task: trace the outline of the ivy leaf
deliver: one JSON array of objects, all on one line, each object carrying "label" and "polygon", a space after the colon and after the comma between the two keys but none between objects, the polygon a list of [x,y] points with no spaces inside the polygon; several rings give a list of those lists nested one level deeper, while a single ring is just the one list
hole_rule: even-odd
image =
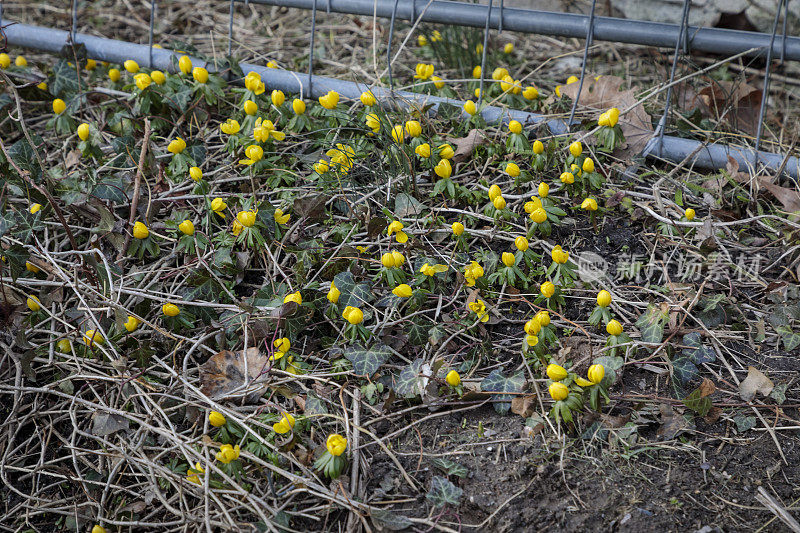
[{"label": "ivy leaf", "polygon": [[352,363],[353,369],[357,375],[370,376],[374,374],[388,359],[391,354],[391,350],[387,346],[379,345],[366,348],[359,344],[354,344],[346,348],[343,355]]},{"label": "ivy leaf", "polygon": [[697,365],[712,362],[716,360],[716,355],[714,351],[703,345],[700,334],[696,332],[692,332],[683,337],[682,343],[690,348],[683,348],[682,354],[688,357]]},{"label": "ivy leaf", "polygon": [[394,388],[397,394],[406,398],[410,398],[423,395],[429,381],[432,371],[429,365],[422,359],[417,359],[402,369]]},{"label": "ivy leaf", "polygon": [[703,396],[704,392],[701,386],[683,399],[682,402],[685,406],[695,412],[700,416],[704,416],[708,413],[712,406],[711,399],[707,396]]},{"label": "ivy leaf", "polygon": [[426,208],[421,203],[410,195],[406,193],[398,193],[395,199],[395,216],[400,219],[405,218],[412,217],[416,218],[422,215]]},{"label": "ivy leaf", "polygon": [[[487,392],[509,393],[510,392],[517,393],[521,392],[525,384],[524,374],[521,371],[508,377],[504,376],[499,369],[495,369],[481,382],[480,387],[482,391]],[[500,394],[495,399],[494,408],[500,414],[504,414],[508,412],[511,406],[512,395],[506,394]]]},{"label": "ivy leaf", "polygon": [[111,201],[115,203],[126,203],[128,199],[126,192],[131,181],[118,176],[107,176],[98,183],[92,192],[92,195],[98,198]]},{"label": "ivy leaf", "polygon": [[642,341],[651,344],[660,344],[663,338],[663,333],[666,316],[659,308],[653,305],[649,305],[647,311],[641,315],[636,324],[641,333]]},{"label": "ivy leaf", "polygon": [[13,233],[16,238],[24,243],[28,242],[32,234],[43,229],[44,226],[40,216],[31,213],[27,210],[17,212],[17,224],[15,225]]},{"label": "ivy leaf", "polygon": [[[27,138],[23,137],[8,148],[8,155],[21,170],[27,170],[33,179],[38,182],[41,176],[42,172],[35,154],[35,149],[28,143]],[[36,147],[42,147],[43,141],[37,134],[32,134],[31,137]]]},{"label": "ivy leaf", "polygon": [[4,236],[9,230],[15,226],[16,222],[16,217],[15,212],[9,209],[7,210],[0,211],[0,237]]},{"label": "ivy leaf", "polygon": [[745,415],[742,411],[733,416],[733,420],[739,433],[743,433],[755,427],[757,421],[755,417]]},{"label": "ivy leaf", "polygon": [[431,486],[425,497],[436,507],[442,507],[448,504],[455,506],[458,505],[463,494],[463,490],[448,480],[440,476],[434,476],[431,481]]},{"label": "ivy leaf", "polygon": [[466,467],[454,461],[444,458],[437,458],[430,459],[432,464],[444,472],[449,475],[454,475],[461,478],[466,477],[468,471]]},{"label": "ivy leaf", "polygon": [[605,371],[605,375],[603,381],[604,386],[609,387],[615,383],[617,379],[617,371],[624,365],[624,359],[619,356],[601,356],[594,359],[594,364],[599,364],[603,366]]},{"label": "ivy leaf", "polygon": [[306,396],[304,412],[307,415],[314,415],[327,414],[328,412],[327,408],[323,400],[311,391]]},{"label": "ivy leaf", "polygon": [[348,271],[337,274],[334,278],[334,283],[341,294],[338,303],[339,308],[343,309],[347,306],[351,306],[358,307],[363,309],[364,305],[372,300],[372,295],[370,285],[365,282],[356,284],[351,273]]},{"label": "ivy leaf", "polygon": [[14,244],[4,251],[2,255],[5,257],[11,273],[12,279],[14,281],[26,270],[25,266],[30,254],[22,245]]},{"label": "ivy leaf", "polygon": [[431,329],[429,324],[424,323],[429,321],[420,317],[412,318],[406,331],[410,343],[419,346],[425,345],[428,341],[429,333]]},{"label": "ivy leaf", "polygon": [[776,327],[776,331],[784,345],[785,351],[790,351],[797,347],[800,343],[800,334],[794,332],[791,327],[787,325]]},{"label": "ivy leaf", "polygon": [[773,399],[779,404],[785,403],[786,397],[786,391],[789,383],[783,383],[781,384],[775,385],[769,396]]},{"label": "ivy leaf", "polygon": [[697,367],[690,357],[681,354],[674,357],[672,361],[674,376],[681,384],[685,384],[696,378],[700,374]]},{"label": "ivy leaf", "polygon": [[194,160],[195,166],[200,166],[204,162],[206,154],[206,149],[204,145],[200,143],[188,145],[186,149],[186,153]]},{"label": "ivy leaf", "polygon": [[62,59],[54,66],[52,80],[50,87],[51,93],[56,96],[60,97],[72,95],[78,92],[80,88],[80,83],[77,72],[74,66],[70,66],[66,60]]},{"label": "ivy leaf", "polygon": [[377,508],[373,508],[369,514],[375,523],[383,528],[393,531],[402,531],[407,529],[413,525],[413,522],[405,516],[386,510]]}]

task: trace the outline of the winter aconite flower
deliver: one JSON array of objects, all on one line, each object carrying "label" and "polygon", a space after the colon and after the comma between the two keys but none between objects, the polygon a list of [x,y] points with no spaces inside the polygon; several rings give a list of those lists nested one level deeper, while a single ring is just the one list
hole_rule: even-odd
[{"label": "winter aconite flower", "polygon": [[0,53],[0,69],[5,69],[9,67],[11,63],[11,61],[10,56],[6,53]]},{"label": "winter aconite flower", "polygon": [[162,307],[162,312],[165,316],[170,317],[174,317],[180,315],[180,310],[178,306],[174,304],[170,303],[165,303]]},{"label": "winter aconite flower", "polygon": [[560,181],[565,184],[573,184],[575,180],[575,175],[570,172],[563,172],[560,176]]},{"label": "winter aconite flower", "polygon": [[450,144],[445,143],[445,144],[440,145],[437,149],[440,157],[443,159],[449,160],[453,158],[455,154],[454,150]]},{"label": "winter aconite flower", "polygon": [[565,264],[569,259],[569,253],[564,251],[560,245],[555,245],[551,251],[551,256],[554,262],[558,264]]},{"label": "winter aconite flower", "polygon": [[613,127],[618,123],[620,112],[618,108],[612,108],[607,111],[601,114],[598,120],[598,125],[601,126]]},{"label": "winter aconite flower", "polygon": [[195,167],[190,167],[189,172],[190,178],[196,182],[201,180],[203,176],[203,174],[202,170],[198,167],[194,166]]},{"label": "winter aconite flower", "polygon": [[358,307],[350,306],[346,306],[341,316],[351,324],[354,325],[360,324],[363,320],[363,312]]},{"label": "winter aconite flower", "polygon": [[188,74],[192,71],[193,65],[191,59],[186,55],[182,55],[179,59],[178,64],[180,71],[184,74]]},{"label": "winter aconite flower", "polygon": [[376,103],[376,99],[374,95],[371,91],[364,91],[360,96],[360,100],[362,104],[368,107],[372,107]]},{"label": "winter aconite flower", "polygon": [[543,143],[539,140],[536,140],[532,145],[532,150],[535,155],[539,155],[543,153],[544,151],[544,147]]},{"label": "winter aconite flower", "polygon": [[494,199],[493,198],[492,202],[495,209],[500,210],[504,209],[507,205],[505,200],[501,194]]},{"label": "winter aconite flower", "polygon": [[100,345],[104,344],[105,340],[101,333],[92,329],[88,329],[83,335],[83,340],[86,345],[91,348],[95,345]]},{"label": "winter aconite flower", "polygon": [[479,299],[474,302],[469,303],[468,306],[469,310],[475,313],[481,322],[484,323],[488,321],[489,319],[488,311],[486,310],[486,306],[484,301]]},{"label": "winter aconite flower", "polygon": [[517,237],[516,237],[514,242],[515,246],[518,250],[523,252],[527,250],[529,247],[529,243],[527,238],[523,236],[519,236]]},{"label": "winter aconite flower", "polygon": [[194,225],[192,221],[187,219],[180,223],[178,227],[181,232],[186,235],[193,235],[195,231]]},{"label": "winter aconite flower", "polygon": [[559,401],[566,399],[569,394],[569,390],[567,386],[560,382],[556,381],[551,384],[548,389],[551,396],[554,400]]},{"label": "winter aconite flower", "polygon": [[685,217],[688,221],[692,221],[695,218],[696,214],[695,210],[693,208],[689,208],[685,210]]},{"label": "winter aconite flower", "polygon": [[554,381],[560,381],[566,378],[568,374],[566,370],[562,366],[555,364],[550,363],[546,369],[546,373],[549,378]]},{"label": "winter aconite flower", "polygon": [[220,125],[220,130],[224,133],[228,135],[232,135],[238,133],[241,128],[240,124],[236,119],[228,118],[225,122]]},{"label": "winter aconite flower", "polygon": [[444,272],[448,270],[447,265],[437,264],[431,265],[427,262],[420,267],[420,272],[426,276],[431,277],[438,273]]},{"label": "winter aconite flower", "polygon": [[445,378],[446,383],[450,386],[455,387],[461,384],[461,380],[460,376],[458,372],[454,370],[450,370],[447,374]]},{"label": "winter aconite flower", "polygon": [[603,365],[598,364],[594,364],[589,367],[588,372],[588,377],[591,382],[595,384],[601,383],[605,375],[605,370]]},{"label": "winter aconite flower", "polygon": [[111,68],[108,72],[109,79],[113,82],[117,82],[121,78],[121,74],[120,70],[115,68]]},{"label": "winter aconite flower", "polygon": [[514,44],[512,43],[506,43],[503,49],[504,53],[506,54],[510,54],[513,52],[514,48]]},{"label": "winter aconite flower", "polygon": [[220,451],[216,455],[216,459],[224,464],[228,464],[233,461],[238,459],[240,455],[240,445],[233,446],[229,444],[224,444],[220,447]]},{"label": "winter aconite flower", "polygon": [[289,432],[294,428],[295,424],[295,419],[292,415],[288,413],[284,413],[284,414],[280,421],[272,425],[273,429],[276,433],[281,434],[285,434]]},{"label": "winter aconite flower", "polygon": [[302,305],[302,297],[301,292],[297,291],[289,294],[284,297],[283,303],[295,302],[298,305]]},{"label": "winter aconite flower", "polygon": [[380,130],[380,120],[377,114],[373,113],[369,113],[371,114],[366,115],[365,120],[367,127],[374,133],[378,133]]},{"label": "winter aconite flower", "polygon": [[539,97],[539,93],[537,87],[529,86],[524,89],[522,93],[523,97],[527,100],[533,100]]},{"label": "winter aconite flower", "polygon": [[339,100],[339,95],[336,91],[330,90],[326,95],[319,97],[319,101],[322,106],[326,109],[330,110],[335,109],[338,104]]},{"label": "winter aconite flower", "polygon": [[546,298],[549,298],[553,296],[555,292],[555,286],[552,282],[549,281],[542,283],[540,287],[540,294]]},{"label": "winter aconite flower", "polygon": [[214,427],[220,427],[226,424],[226,418],[220,413],[216,411],[211,411],[208,416],[209,423]]},{"label": "winter aconite flower", "polygon": [[422,143],[415,148],[415,152],[420,158],[426,159],[430,157],[431,153],[431,148],[429,143]]},{"label": "winter aconite flower", "polygon": [[415,138],[420,136],[422,131],[422,127],[419,121],[414,120],[410,120],[405,123],[405,131],[410,137]]},{"label": "winter aconite flower", "polygon": [[450,177],[452,173],[452,167],[449,160],[445,159],[441,159],[434,169],[436,175],[440,177],[445,179]]},{"label": "winter aconite flower", "polygon": [[590,158],[587,157],[584,161],[582,165],[582,170],[588,173],[594,172],[595,168],[595,166],[594,161]]},{"label": "winter aconite flower", "polygon": [[[204,470],[199,462],[197,462],[194,467],[187,470],[187,481],[188,481],[197,485],[201,485],[200,475],[204,474],[206,470]],[[95,533],[94,531],[91,533]]]},{"label": "winter aconite flower", "polygon": [[520,134],[522,131],[522,125],[519,121],[515,120],[511,120],[509,123],[508,128],[510,133],[515,134]]},{"label": "winter aconite flower", "polygon": [[507,76],[509,76],[509,73],[507,69],[501,67],[497,67],[493,72],[492,75],[492,79],[496,81],[499,81],[503,79]]},{"label": "winter aconite flower", "polygon": [[473,69],[472,73],[472,77],[476,79],[480,79],[481,78],[482,70],[480,65],[476,65]]},{"label": "winter aconite flower", "polygon": [[35,214],[41,210],[42,206],[42,205],[38,203],[34,203],[30,205],[29,210],[30,214]]},{"label": "winter aconite flower", "polygon": [[140,324],[140,321],[136,317],[129,315],[124,325],[125,329],[129,332],[132,332],[136,330]]},{"label": "winter aconite flower", "polygon": [[36,296],[31,295],[27,298],[26,303],[27,306],[31,311],[36,312],[41,309],[41,303]]},{"label": "winter aconite flower", "polygon": [[434,72],[434,66],[431,64],[418,63],[415,68],[415,72],[414,79],[427,80],[432,76]]},{"label": "winter aconite flower", "polygon": [[543,182],[539,184],[537,191],[540,198],[545,198],[547,197],[549,193],[549,189],[550,189],[548,184],[544,182]]},{"label": "winter aconite flower", "polygon": [[623,328],[619,321],[613,319],[606,325],[606,330],[608,334],[614,336],[618,336],[622,334]]},{"label": "winter aconite flower", "polygon": [[208,82],[209,76],[207,69],[200,67],[195,67],[192,71],[192,75],[195,80],[199,83],[204,84]]},{"label": "winter aconite flower", "polygon": [[391,291],[396,296],[402,298],[407,298],[411,296],[413,292],[412,288],[407,284],[400,284]]},{"label": "winter aconite flower", "polygon": [[149,230],[147,226],[141,221],[137,221],[134,225],[132,232],[134,238],[139,239],[146,239],[149,235]]},{"label": "winter aconite flower", "polygon": [[168,144],[167,151],[174,154],[180,154],[185,150],[186,146],[186,142],[181,138],[176,138]]},{"label": "winter aconite flower", "polygon": [[265,86],[261,80],[261,75],[253,71],[251,71],[246,75],[245,80],[245,87],[251,92],[256,95],[262,94],[265,90]]},{"label": "winter aconite flower", "polygon": [[137,62],[133,60],[126,60],[123,64],[125,70],[132,74],[135,74],[139,72],[139,66]]},{"label": "winter aconite flower", "polygon": [[259,161],[263,158],[263,148],[257,145],[249,145],[245,150],[245,155],[248,159],[240,160],[238,163],[249,166],[254,164]]},{"label": "winter aconite flower", "polygon": [[62,99],[58,98],[54,100],[53,99],[52,106],[53,112],[57,115],[58,115],[62,114],[66,109],[66,105],[65,103]]},{"label": "winter aconite flower", "polygon": [[90,132],[90,127],[88,123],[83,123],[78,126],[77,130],[77,134],[81,141],[85,141],[88,139]]},{"label": "winter aconite flower", "polygon": [[516,163],[512,162],[508,162],[505,168],[505,171],[509,176],[514,177],[518,177],[520,174],[520,169],[519,167]]},{"label": "winter aconite flower", "polygon": [[395,220],[388,225],[387,232],[388,237],[396,233],[395,238],[398,243],[402,244],[408,242],[408,235],[403,231],[404,225],[399,221]]},{"label": "winter aconite flower", "polygon": [[237,219],[240,224],[244,227],[248,228],[254,226],[256,219],[256,213],[253,211],[246,210],[248,211],[240,211],[237,215]]},{"label": "winter aconite flower", "polygon": [[475,285],[476,280],[484,276],[484,270],[482,266],[475,261],[471,261],[471,263],[465,267],[465,272],[464,274],[467,286],[471,287]]},{"label": "winter aconite flower", "polygon": [[404,141],[404,130],[402,125],[398,124],[393,126],[391,134],[394,141],[398,144],[402,144]]},{"label": "winter aconite flower", "polygon": [[332,282],[329,290],[326,296],[327,300],[335,305],[337,303],[341,295],[341,291],[337,288],[334,282]]},{"label": "winter aconite flower", "polygon": [[471,100],[467,100],[464,104],[463,108],[466,113],[470,115],[475,115],[477,112],[477,107],[475,103]]},{"label": "winter aconite flower", "polygon": [[608,307],[611,303],[612,297],[609,291],[605,290],[601,290],[597,295],[597,305],[601,307]]},{"label": "winter aconite flower", "polygon": [[292,109],[296,115],[303,115],[306,110],[306,105],[304,101],[300,99],[294,99],[292,103]]},{"label": "winter aconite flower", "polygon": [[515,263],[515,255],[509,252],[503,252],[501,258],[502,263],[506,266],[509,267],[513,266]]},{"label": "winter aconite flower", "polygon": [[574,157],[577,157],[581,155],[583,150],[582,145],[580,141],[576,141],[571,144],[570,143],[569,150],[570,154]]},{"label": "winter aconite flower", "polygon": [[150,73],[151,80],[158,85],[162,85],[167,82],[166,81],[166,75],[162,72],[158,70],[155,70]]},{"label": "winter aconite flower", "polygon": [[598,207],[597,201],[593,198],[588,198],[584,199],[581,205],[581,209],[583,209],[587,211],[595,211],[599,208]]},{"label": "winter aconite flower", "polygon": [[537,313],[534,318],[539,322],[542,327],[547,327],[550,323],[550,316],[548,311],[542,310]]},{"label": "winter aconite flower", "polygon": [[72,351],[72,346],[69,340],[67,339],[62,339],[57,342],[57,349],[62,353],[71,353]]},{"label": "winter aconite flower", "polygon": [[464,230],[465,229],[463,224],[459,222],[454,222],[451,227],[453,234],[457,237],[463,234]]},{"label": "winter aconite flower", "polygon": [[343,454],[347,447],[347,440],[342,436],[338,434],[332,434],[327,438],[326,445],[327,451],[334,456],[339,456]]},{"label": "winter aconite flower", "polygon": [[542,207],[538,207],[531,212],[530,217],[532,220],[538,224],[544,223],[547,219],[547,213]]}]

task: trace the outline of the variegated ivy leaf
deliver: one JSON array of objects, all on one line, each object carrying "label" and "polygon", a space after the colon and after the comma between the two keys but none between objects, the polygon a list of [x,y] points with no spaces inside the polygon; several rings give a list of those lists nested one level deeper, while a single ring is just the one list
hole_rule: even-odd
[{"label": "variegated ivy leaf", "polygon": [[[482,391],[487,392],[510,393],[508,392],[517,393],[521,392],[525,384],[524,374],[521,371],[507,377],[499,369],[495,369],[481,382],[480,386]],[[508,412],[511,406],[512,395],[508,394],[500,394],[495,396],[494,408],[500,414],[504,414]]]}]

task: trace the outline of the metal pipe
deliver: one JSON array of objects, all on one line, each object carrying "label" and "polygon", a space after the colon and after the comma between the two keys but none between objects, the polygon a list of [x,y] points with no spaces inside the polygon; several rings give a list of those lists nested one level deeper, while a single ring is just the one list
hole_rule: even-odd
[{"label": "metal pipe", "polygon": [[[681,25],[648,21],[623,19],[611,17],[596,17],[594,28],[594,40],[672,48],[679,37]],[[503,30],[566,37],[585,38],[588,16],[584,15],[505,7],[503,18]],[[725,55],[734,55],[756,48],[749,56],[765,56],[770,43],[770,34],[715,28],[689,26],[685,35],[692,50]],[[484,28],[486,21],[486,5],[444,0],[434,0],[421,18],[423,22]],[[329,0],[331,12],[391,18],[394,0]],[[248,0],[254,3],[304,9],[311,9],[315,0]],[[785,60],[800,60],[800,37],[786,37],[785,44]],[[396,17],[400,20],[413,20],[413,7],[411,2],[403,2],[398,8]],[[490,29],[499,29],[500,18],[496,11],[490,19]],[[785,42],[781,41],[773,43],[773,49],[776,54],[782,53]]]},{"label": "metal pipe", "polygon": [[[257,71],[268,87],[290,93],[300,93],[312,98],[320,97],[332,89],[347,99],[358,99],[361,93],[369,88],[379,100],[394,102],[403,107],[431,105],[431,112],[435,113],[440,105],[447,104],[462,110],[462,117],[469,118],[463,110],[463,101],[429,95],[399,91],[392,92],[387,89],[321,76],[314,76],[313,91],[309,91],[307,75],[299,73],[240,62],[240,67],[244,72]],[[754,150],[747,148],[730,146],[713,143],[707,145],[695,140],[664,136],[663,143],[653,149],[650,156],[679,163],[691,155],[690,161],[695,167],[717,169],[726,167],[728,155],[732,157],[744,168],[753,160]],[[120,64],[130,58],[144,65],[149,58],[150,46],[76,33],[75,43],[85,45],[89,58]],[[69,33],[61,30],[13,23],[5,27],[5,34],[9,45],[36,49],[57,54],[68,41]],[[553,135],[563,135],[567,133],[566,123],[561,120],[549,119],[543,115],[491,106],[481,109],[481,114],[488,123],[500,123],[514,119],[527,126],[545,123]],[[164,49],[153,49],[153,67],[160,70],[173,70],[171,60],[175,53]],[[785,159],[783,155],[764,152],[758,152],[759,161],[768,168],[776,171]],[[786,160],[785,172],[796,178],[800,177],[800,160],[793,156]],[[193,58],[193,63],[202,64],[199,59]]]}]

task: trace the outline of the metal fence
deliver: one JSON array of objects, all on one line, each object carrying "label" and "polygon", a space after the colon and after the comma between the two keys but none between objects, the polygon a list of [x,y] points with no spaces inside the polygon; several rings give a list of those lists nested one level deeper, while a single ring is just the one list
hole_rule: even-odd
[{"label": "metal fence", "polygon": [[[712,28],[701,28],[687,25],[692,0],[684,0],[681,25],[595,16],[596,0],[592,1],[590,14],[582,15],[503,7],[503,0],[496,5],[490,0],[487,5],[441,0],[238,0],[230,0],[229,53],[234,39],[234,7],[237,2],[298,8],[311,10],[308,73],[301,73],[241,63],[242,70],[259,72],[267,86],[307,97],[318,97],[333,89],[346,98],[358,98],[368,85],[314,75],[312,71],[317,12],[342,13],[387,18],[391,19],[387,50],[389,87],[369,87],[379,100],[403,106],[430,105],[433,114],[442,102],[461,108],[464,102],[447,98],[394,90],[392,80],[392,42],[396,20],[411,22],[414,27],[423,22],[483,28],[485,40],[480,64],[485,72],[488,35],[493,30],[585,38],[578,96],[584,83],[589,49],[594,39],[674,49],[669,81],[658,90],[666,91],[666,105],[652,136],[641,155],[708,169],[724,168],[731,156],[742,167],[758,173],[762,168],[784,172],[796,178],[800,177],[800,161],[797,157],[760,151],[773,60],[800,61],[800,38],[785,35],[789,0],[779,0],[771,34]],[[666,135],[676,69],[679,59],[692,51],[766,58],[766,65],[755,141],[752,147],[710,143]],[[171,69],[173,52],[153,47],[153,27],[157,12],[157,0],[151,0],[149,46],[77,33],[78,9],[77,0],[72,0],[72,28],[70,32],[4,21],[0,4],[0,21],[7,44],[57,53],[69,43],[85,45],[89,57],[119,64],[128,59],[163,70]],[[538,114],[492,106],[484,107],[481,114],[489,123],[497,123],[514,119],[526,125],[546,124],[552,135],[570,134],[579,100],[576,96],[568,120],[551,119]],[[777,34],[782,19],[782,33]],[[480,80],[482,96],[484,80]]]}]

